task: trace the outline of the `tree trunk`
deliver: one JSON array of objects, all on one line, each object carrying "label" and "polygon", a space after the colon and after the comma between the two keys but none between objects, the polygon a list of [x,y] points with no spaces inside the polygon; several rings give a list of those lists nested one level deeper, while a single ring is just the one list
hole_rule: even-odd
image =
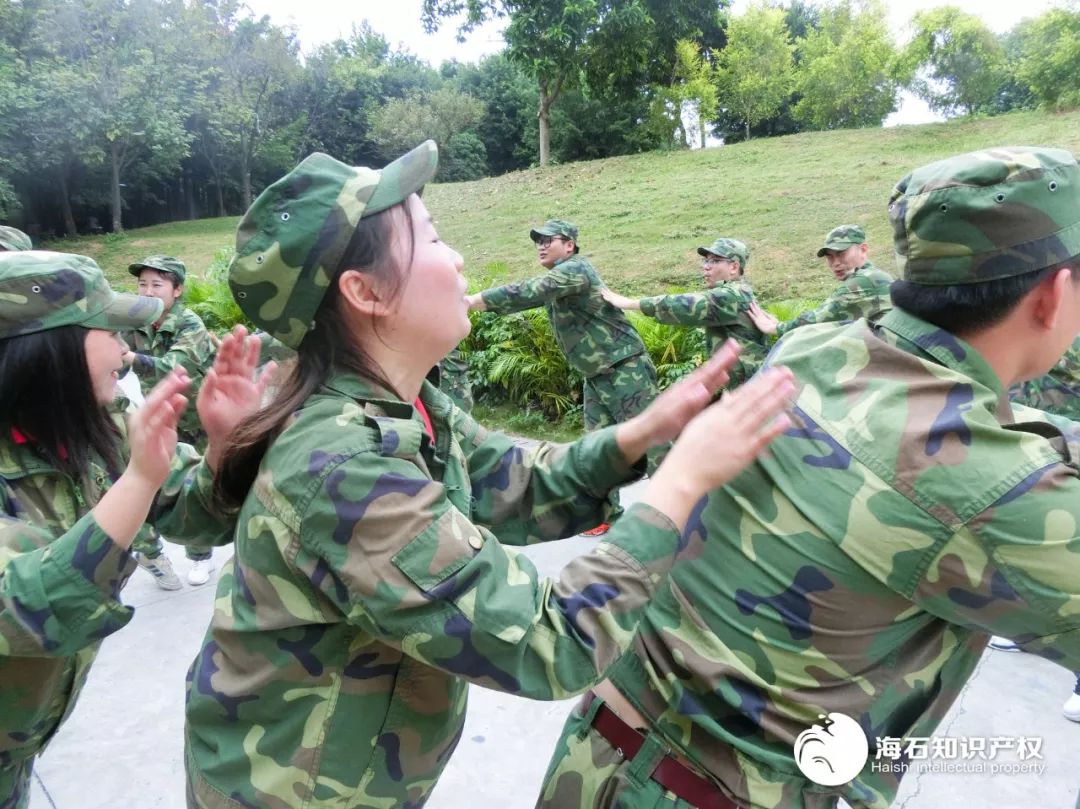
[{"label": "tree trunk", "polygon": [[66,167],[61,167],[58,174],[60,189],[61,205],[65,234],[67,236],[72,236],[77,235],[77,230],[73,215],[70,201],[70,197],[66,174]]},{"label": "tree trunk", "polygon": [[750,123],[748,118],[746,121],[745,129],[746,139],[748,142],[751,138],[750,127]]},{"label": "tree trunk", "polygon": [[241,141],[240,154],[240,169],[243,205],[245,211],[252,205],[252,198],[251,181],[249,159],[246,142]]},{"label": "tree trunk", "polygon": [[197,209],[191,172],[190,170],[184,173],[184,192],[187,202],[187,219],[193,220],[197,218]]},{"label": "tree trunk", "polygon": [[219,178],[215,184],[217,208],[217,216],[222,217],[226,216],[225,204],[224,204],[222,184]]},{"label": "tree trunk", "polygon": [[551,101],[547,97],[542,90],[538,115],[539,125],[539,160],[540,166],[545,166],[548,164],[550,155],[550,129],[549,110]]},{"label": "tree trunk", "polygon": [[706,147],[707,128],[705,119],[701,112],[699,106],[699,120],[700,148],[705,149]]},{"label": "tree trunk", "polygon": [[110,145],[111,168],[112,170],[111,185],[112,229],[115,234],[123,232],[122,217],[122,203],[120,189],[120,144],[116,141],[112,141]]}]

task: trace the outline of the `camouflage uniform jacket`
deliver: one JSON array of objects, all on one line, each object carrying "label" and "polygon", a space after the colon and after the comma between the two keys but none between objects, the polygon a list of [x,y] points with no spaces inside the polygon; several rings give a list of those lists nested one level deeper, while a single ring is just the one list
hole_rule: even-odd
[{"label": "camouflage uniform jacket", "polygon": [[222,572],[211,628],[189,674],[186,744],[189,781],[199,807],[419,807],[425,802],[462,733],[468,682],[536,699],[560,699],[591,686],[628,643],[648,599],[673,562],[679,534],[665,516],[640,503],[630,509],[591,554],[568,565],[558,580],[540,580],[530,560],[505,546],[565,537],[600,520],[608,490],[635,476],[617,449],[613,429],[599,430],[570,445],[520,447],[504,435],[487,432],[428,382],[420,393],[436,433],[433,446],[415,409],[344,372],[309,399],[268,450],[238,520],[235,555]]},{"label": "camouflage uniform jacket", "polygon": [[[89,478],[78,485],[46,462],[26,443],[18,443],[9,436],[0,436],[0,768],[38,753],[73,707],[102,638],[128,624],[134,611],[119,601],[119,591],[136,566],[132,556],[109,539],[89,512],[114,480],[101,463],[94,463]],[[231,539],[231,522],[220,521],[208,507],[211,475],[189,445],[179,445],[171,473],[159,495],[151,518],[171,538],[223,543]]]},{"label": "camouflage uniform jacket", "polygon": [[810,324],[852,320],[860,318],[868,318],[892,308],[889,290],[894,278],[868,261],[844,280],[818,308],[800,314],[792,320],[778,325],[777,337],[782,336],[793,329]]},{"label": "camouflage uniform jacket", "polygon": [[[164,317],[158,330],[151,325],[123,334],[135,356],[132,369],[146,388],[152,387],[177,367],[183,367],[192,380],[192,388],[188,395],[193,403],[206,369],[211,365],[214,349],[208,330],[198,315],[177,301]],[[206,444],[196,409],[193,405],[187,408],[181,418],[179,432],[182,440],[203,448]]]},{"label": "camouflage uniform jacket", "polygon": [[[871,771],[879,737],[930,737],[969,678],[992,633],[1019,640],[1027,650],[1080,670],[1080,486],[1075,456],[1058,431],[1046,424],[1015,423],[1001,380],[968,344],[897,309],[877,321],[807,327],[779,343],[768,363],[789,366],[802,386],[794,410],[795,425],[728,486],[714,491],[689,520],[678,562],[643,617],[633,649],[609,672],[612,680],[670,742],[723,784],[735,799],[754,809],[821,809],[835,806],[839,794],[855,809],[890,807],[902,774]],[[836,711],[858,720],[870,742],[870,760],[853,782],[838,788],[817,786],[802,776],[794,761],[793,743],[820,715]]]},{"label": "camouflage uniform jacket", "polygon": [[736,387],[749,379],[760,367],[766,357],[765,335],[755,326],[748,313],[749,306],[755,299],[751,284],[745,278],[721,283],[704,292],[648,297],[640,300],[640,309],[644,314],[664,323],[704,327],[708,351],[710,355],[716,352],[729,337],[738,340],[743,348],[736,365],[729,373],[728,389]]},{"label": "camouflage uniform jacket", "polygon": [[1013,401],[1059,416],[1074,420],[1080,420],[1080,337],[1078,337],[1056,365],[1048,374],[1010,389],[1010,397]]},{"label": "camouflage uniform jacket", "polygon": [[488,310],[503,314],[544,306],[553,328],[556,340],[571,366],[587,378],[603,373],[622,360],[645,352],[642,340],[623,312],[605,301],[600,294],[603,284],[591,263],[579,256],[573,256],[557,264],[541,276],[484,291],[481,296]]}]

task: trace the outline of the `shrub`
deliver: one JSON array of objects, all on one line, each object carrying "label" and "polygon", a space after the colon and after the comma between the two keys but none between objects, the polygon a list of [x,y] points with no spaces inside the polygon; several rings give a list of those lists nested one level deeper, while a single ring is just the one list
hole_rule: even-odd
[{"label": "shrub", "polygon": [[220,333],[230,331],[238,322],[253,330],[253,324],[246,318],[233,297],[227,282],[228,266],[234,252],[232,248],[222,248],[216,252],[210,266],[201,278],[188,277],[185,287],[185,301],[187,306],[200,316],[209,330]]},{"label": "shrub", "polygon": [[696,328],[665,324],[632,311],[629,316],[631,322],[641,336],[647,351],[656,369],[660,389],[666,388],[693,370],[704,361],[706,354],[704,335],[703,330]]},{"label": "shrub", "polygon": [[540,410],[547,418],[560,419],[580,403],[582,377],[570,367],[556,341],[545,311],[537,309],[507,316],[484,312],[472,313],[473,331],[461,346],[470,367],[470,377],[475,383],[474,393],[494,401],[507,400],[524,409]]}]

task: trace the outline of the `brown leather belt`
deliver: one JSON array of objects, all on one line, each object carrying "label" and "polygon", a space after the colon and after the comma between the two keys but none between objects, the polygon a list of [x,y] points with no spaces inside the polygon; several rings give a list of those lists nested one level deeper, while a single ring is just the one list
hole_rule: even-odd
[{"label": "brown leather belt", "polygon": [[[700,809],[742,809],[739,805],[722,793],[716,785],[681,762],[669,753],[664,756],[650,775],[651,779],[683,800]],[[592,722],[592,727],[619,751],[625,759],[632,760],[643,746],[645,738],[641,732],[626,723],[605,703],[601,702]],[[598,697],[589,693],[587,706]]]}]

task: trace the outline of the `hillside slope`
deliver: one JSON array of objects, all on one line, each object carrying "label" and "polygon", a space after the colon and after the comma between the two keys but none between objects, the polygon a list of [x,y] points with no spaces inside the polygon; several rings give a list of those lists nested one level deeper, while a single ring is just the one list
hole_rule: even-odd
[{"label": "hillside slope", "polygon": [[[581,247],[613,289],[628,293],[650,293],[699,285],[697,247],[723,234],[744,240],[752,247],[749,273],[762,298],[822,297],[833,285],[816,253],[824,234],[836,224],[855,222],[866,227],[873,261],[891,270],[893,262],[885,204],[896,181],[916,166],[962,151],[1008,144],[1054,145],[1080,152],[1080,110],[1064,114],[1026,112],[979,120],[893,128],[809,133],[697,151],[662,152],[535,169],[474,182],[431,186],[424,195],[442,237],[463,254],[472,289],[529,276],[539,270],[527,230],[548,217],[570,219],[581,227]],[[82,252],[97,258],[120,285],[133,286],[124,270],[128,262],[151,253],[173,253],[187,260],[193,272],[202,272],[218,248],[232,246],[237,217],[176,223],[131,231],[122,237],[105,236],[53,242],[50,248]]]}]

